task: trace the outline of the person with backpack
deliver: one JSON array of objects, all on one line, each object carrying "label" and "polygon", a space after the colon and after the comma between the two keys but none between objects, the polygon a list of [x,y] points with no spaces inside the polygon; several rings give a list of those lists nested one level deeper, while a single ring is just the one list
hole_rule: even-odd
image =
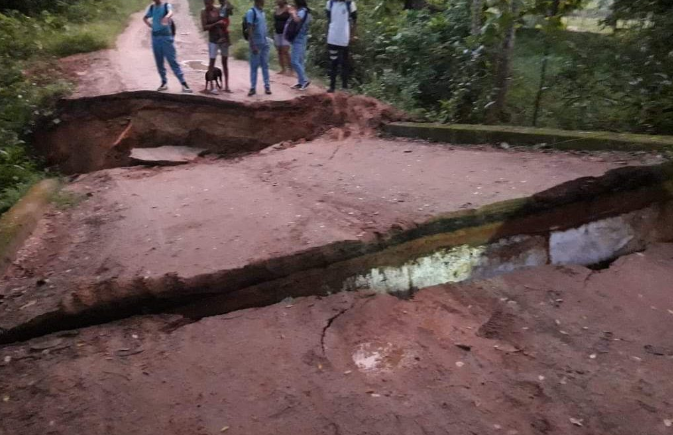
[{"label": "person with backpack", "polygon": [[[228,28],[230,23],[229,17],[231,6],[228,6],[228,1],[225,0],[225,4],[221,4],[220,10],[217,10],[214,5],[214,0],[204,0],[204,4],[205,8],[201,11],[201,20],[203,30],[208,32],[209,42],[208,41],[209,61],[209,67],[208,71],[212,74],[214,70],[218,52],[221,52],[224,81],[224,93],[231,93],[229,86],[229,79],[228,60],[230,41]],[[213,88],[210,92],[217,95],[217,90]]]},{"label": "person with backpack", "polygon": [[311,19],[311,13],[306,0],[295,0],[295,6],[290,8],[290,18],[286,26],[284,36],[292,44],[291,49],[291,64],[297,75],[298,79],[298,83],[291,88],[303,91],[307,89],[311,82],[306,76],[305,67],[307,42],[308,38],[308,31]]},{"label": "person with backpack", "polygon": [[174,44],[175,26],[172,20],[173,14],[173,8],[171,4],[162,2],[162,0],[154,0],[153,4],[149,6],[143,20],[147,26],[152,29],[152,47],[158,71],[161,78],[161,84],[157,91],[164,91],[168,90],[165,62],[167,60],[173,72],[180,82],[182,86],[182,93],[191,93],[193,92],[186,82],[181,68],[176,58],[176,50]]},{"label": "person with backpack", "polygon": [[258,70],[261,66],[265,90],[266,95],[271,95],[269,72],[269,55],[270,47],[267,39],[268,33],[264,8],[265,0],[254,0],[254,6],[246,13],[243,23],[243,35],[249,42],[250,52],[249,57],[251,73],[251,88],[247,96],[252,96],[256,95],[256,91]]},{"label": "person with backpack", "polygon": [[333,93],[336,89],[336,81],[339,67],[341,67],[342,86],[344,90],[348,89],[349,67],[349,44],[354,36],[357,19],[357,9],[355,1],[341,0],[328,0],[326,6],[327,19],[329,24],[327,40],[330,62],[330,86],[328,92]]},{"label": "person with backpack", "polygon": [[284,33],[286,24],[290,17],[289,6],[287,0],[276,0],[276,9],[274,12],[274,28],[275,32],[274,37],[274,41],[278,54],[278,58],[281,69],[280,74],[284,75],[289,73],[291,76],[290,55],[290,43],[285,38]]}]

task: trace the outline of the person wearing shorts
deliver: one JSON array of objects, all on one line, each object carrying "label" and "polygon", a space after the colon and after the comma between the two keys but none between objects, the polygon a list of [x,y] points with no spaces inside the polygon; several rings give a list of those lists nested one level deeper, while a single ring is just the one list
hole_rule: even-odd
[{"label": "person wearing shorts", "polygon": [[290,18],[289,7],[287,0],[276,0],[277,7],[274,13],[274,43],[278,53],[279,62],[281,69],[280,74],[291,74],[290,55],[290,42],[285,39],[284,34],[284,30],[288,20]]},{"label": "person wearing shorts", "polygon": [[[228,60],[230,43],[228,27],[230,23],[228,13],[223,18],[221,12],[223,8],[228,11],[227,7],[228,1],[219,10],[214,7],[214,0],[204,0],[204,9],[201,14],[202,27],[204,31],[208,31],[209,73],[214,69],[218,53],[222,55],[222,63],[225,87],[223,92],[230,93],[229,82]],[[216,89],[209,91],[214,94],[218,93]]]}]

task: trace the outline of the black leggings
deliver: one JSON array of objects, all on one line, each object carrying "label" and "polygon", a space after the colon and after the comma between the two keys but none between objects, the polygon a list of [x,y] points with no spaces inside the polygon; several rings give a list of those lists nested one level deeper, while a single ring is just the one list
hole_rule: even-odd
[{"label": "black leggings", "polygon": [[348,89],[349,63],[349,47],[330,45],[328,45],[329,55],[331,63],[330,76],[330,88],[335,90],[339,65],[341,64],[342,85],[344,89]]}]

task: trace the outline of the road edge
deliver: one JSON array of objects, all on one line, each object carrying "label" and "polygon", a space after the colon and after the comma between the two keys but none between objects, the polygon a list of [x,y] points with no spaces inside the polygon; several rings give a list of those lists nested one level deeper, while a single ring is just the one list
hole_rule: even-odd
[{"label": "road edge", "polygon": [[395,136],[456,144],[498,144],[505,142],[514,146],[538,146],[543,145],[550,148],[565,150],[585,150],[589,151],[604,150],[639,151],[673,151],[673,136],[618,133],[601,131],[576,131],[556,129],[495,125],[442,124],[431,123],[394,122],[383,125],[383,130],[389,134]]},{"label": "road edge", "polygon": [[0,276],[4,273],[13,260],[15,255],[26,240],[33,232],[51,202],[51,200],[61,187],[59,179],[52,178],[43,180],[34,185],[12,208],[0,217]]}]

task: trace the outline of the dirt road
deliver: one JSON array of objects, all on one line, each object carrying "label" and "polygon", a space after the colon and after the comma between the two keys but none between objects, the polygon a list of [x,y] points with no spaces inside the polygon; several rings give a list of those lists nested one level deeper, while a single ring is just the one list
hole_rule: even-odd
[{"label": "dirt road", "polygon": [[[127,29],[119,36],[115,49],[91,54],[72,56],[63,60],[63,66],[77,78],[78,87],[73,97],[93,96],[133,90],[155,90],[160,82],[152,53],[150,31],[142,21],[143,11],[131,16]],[[175,22],[177,27],[176,44],[178,57],[188,82],[195,92],[202,92],[205,86],[204,75],[208,60],[208,53],[205,35],[197,26],[187,0],[172,0],[175,10]],[[216,98],[240,101],[251,101],[246,95],[250,87],[248,62],[235,60],[232,52],[229,59],[230,81],[233,94],[222,94]],[[304,92],[294,91],[289,88],[296,83],[296,79],[280,75],[272,71],[271,76],[273,96],[269,96],[259,93],[253,100],[288,100],[305,94],[324,92],[317,85]],[[170,92],[180,92],[180,86],[172,72],[168,69]],[[243,11],[237,11],[231,26],[231,32],[240,32],[240,28],[237,24]],[[263,88],[260,75],[258,93]]]},{"label": "dirt road", "polygon": [[391,434],[514,435],[663,435],[671,432],[673,386],[670,379],[673,297],[669,287],[673,277],[673,245],[658,245],[642,253],[623,258],[606,271],[594,271],[581,267],[541,267],[486,281],[424,289],[410,302],[383,295],[343,294],[322,298],[310,298],[213,317],[182,327],[169,317],[146,316],[42,338],[0,349],[0,434],[87,434],[300,435],[387,435]]}]

